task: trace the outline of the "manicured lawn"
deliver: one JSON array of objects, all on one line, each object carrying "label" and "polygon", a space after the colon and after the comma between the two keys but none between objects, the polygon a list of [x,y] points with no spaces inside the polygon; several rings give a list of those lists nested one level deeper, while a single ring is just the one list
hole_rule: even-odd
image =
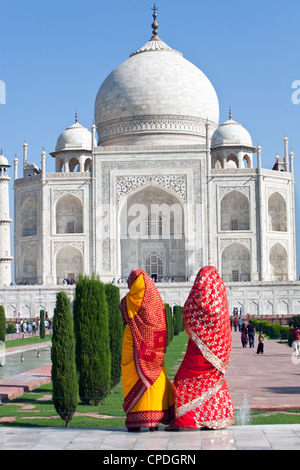
[{"label": "manicured lawn", "polygon": [[[52,384],[48,383],[30,393],[26,393],[16,399],[4,404],[0,405],[0,426],[5,426],[28,427],[34,426],[43,427],[65,427],[65,423],[56,413],[52,400]],[[123,401],[122,387],[121,382],[114,388],[114,392],[105,398],[102,403],[97,406],[90,406],[84,405],[79,402],[76,412],[70,424],[70,427],[102,427],[106,428],[113,427],[124,427],[125,419],[125,414],[122,407]],[[168,377],[172,381],[181,362],[184,356],[188,339],[185,332],[181,332],[179,335],[174,337],[172,342],[169,344],[165,358],[165,363]],[[250,412],[250,424],[254,425],[259,424],[289,424],[300,423],[300,410],[296,409],[288,412],[272,412],[265,410]],[[27,338],[35,341],[40,338]],[[46,340],[50,340],[49,336]]]},{"label": "manicured lawn", "polygon": [[41,339],[38,335],[36,336],[31,336],[24,338],[16,339],[5,341],[5,348],[17,347],[22,346],[34,344],[38,344],[51,341],[52,337],[52,335],[46,335],[45,339]]},{"label": "manicured lawn", "polygon": [[[65,427],[65,423],[56,413],[52,400],[52,385],[50,382],[35,390],[0,406],[0,426],[23,426],[28,427],[32,426],[61,427]],[[124,427],[125,419],[125,414],[123,410],[123,397],[121,381],[114,389],[113,393],[108,396],[97,406],[90,406],[84,405],[79,402],[76,412],[71,421],[70,427]],[[166,370],[171,382],[176,372],[174,367],[179,366],[184,354],[181,353],[186,350],[187,338],[186,332],[183,332],[179,335],[174,337],[168,348],[165,358]]]}]

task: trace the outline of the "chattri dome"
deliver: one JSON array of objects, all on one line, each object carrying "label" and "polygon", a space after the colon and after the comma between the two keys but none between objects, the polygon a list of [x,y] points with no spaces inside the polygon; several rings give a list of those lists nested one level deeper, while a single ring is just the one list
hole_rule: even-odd
[{"label": "chattri dome", "polygon": [[214,133],[212,137],[211,146],[212,148],[216,147],[225,146],[238,146],[253,147],[252,139],[249,133],[241,124],[236,122],[230,117],[227,121],[220,125]]},{"label": "chattri dome", "polygon": [[0,166],[3,166],[10,167],[10,166],[7,159],[3,154],[3,153],[1,149],[0,162]]},{"label": "chattri dome", "polygon": [[202,71],[183,57],[181,53],[171,48],[157,36],[157,22],[151,26],[156,26],[151,39],[141,48],[131,54],[129,58],[110,73],[99,89],[95,102],[95,122],[98,134],[98,145],[131,145],[141,143],[152,145],[158,142],[171,144],[186,143],[200,144],[205,142],[206,122],[209,122],[212,133],[217,127],[219,119],[219,105],[216,93],[210,81]]},{"label": "chattri dome", "polygon": [[76,113],[75,123],[69,127],[65,129],[59,137],[56,146],[55,150],[56,152],[64,150],[82,149],[87,150],[91,150],[92,146],[92,135],[89,130],[78,123],[77,115]]}]

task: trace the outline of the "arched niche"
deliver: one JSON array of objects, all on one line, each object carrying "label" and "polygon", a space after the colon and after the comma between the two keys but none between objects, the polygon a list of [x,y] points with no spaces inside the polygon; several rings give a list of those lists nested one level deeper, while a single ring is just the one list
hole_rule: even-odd
[{"label": "arched niche", "polygon": [[81,201],[77,197],[70,194],[66,194],[59,199],[56,204],[56,233],[60,234],[83,233],[83,206]]},{"label": "arched niche", "polygon": [[29,197],[23,202],[21,212],[22,217],[21,218],[21,235],[24,237],[37,235],[37,203],[33,198]]},{"label": "arched niche", "polygon": [[80,163],[78,158],[74,157],[70,159],[69,164],[69,171],[72,172],[79,172],[80,170]]},{"label": "arched niche", "polygon": [[249,201],[247,197],[238,190],[233,190],[227,194],[222,198],[221,205],[221,210],[220,214],[221,220],[221,231],[241,231],[250,229],[250,214]]},{"label": "arched niche", "polygon": [[150,184],[130,194],[122,203],[119,214],[120,252],[121,276],[126,278],[132,269],[139,267],[146,270],[146,263],[151,255],[159,257],[162,261],[162,267],[163,277],[173,277],[177,280],[185,281],[186,275],[184,212],[184,207],[177,197],[170,192],[154,184]]},{"label": "arched niche", "polygon": [[91,158],[87,158],[84,163],[84,171],[87,172],[89,171],[90,173],[92,170],[92,160]]},{"label": "arched niche", "polygon": [[251,166],[251,160],[249,156],[249,154],[248,156],[247,154],[243,156],[243,161],[242,159],[243,165],[243,167],[246,168],[251,168],[252,164]]},{"label": "arched niche", "polygon": [[222,157],[220,155],[216,155],[213,159],[213,161],[212,168],[217,170],[222,169]]},{"label": "arched niche", "polygon": [[227,157],[226,161],[225,166],[226,169],[233,168],[238,168],[239,166],[238,158],[237,155],[233,154],[231,154]]},{"label": "arched niche", "polygon": [[237,242],[234,242],[225,248],[222,253],[222,277],[225,282],[246,282],[251,280],[251,258],[250,251],[243,245]]},{"label": "arched niche", "polygon": [[268,213],[269,231],[280,231],[287,232],[287,214],[285,198],[277,192],[269,196],[268,205]]},{"label": "arched niche", "polygon": [[159,256],[155,254],[151,254],[145,258],[145,270],[150,277],[155,281],[160,280],[163,278],[164,274],[164,263],[163,259]]},{"label": "arched niche", "polygon": [[37,253],[36,248],[27,246],[22,249],[22,260],[21,264],[22,268],[21,281],[23,284],[27,284],[32,285],[37,284]]},{"label": "arched niche", "polygon": [[72,283],[78,279],[79,274],[83,274],[84,267],[83,262],[83,256],[80,250],[70,245],[66,245],[59,250],[56,255],[56,272],[57,284],[63,284],[65,280]]},{"label": "arched niche", "polygon": [[64,169],[65,164],[64,160],[62,158],[58,160],[57,165],[57,170],[55,171],[60,172],[64,172],[65,168]]},{"label": "arched niche", "polygon": [[275,281],[286,280],[288,279],[288,256],[286,250],[282,244],[278,242],[271,248],[269,256],[270,269],[271,281]]}]

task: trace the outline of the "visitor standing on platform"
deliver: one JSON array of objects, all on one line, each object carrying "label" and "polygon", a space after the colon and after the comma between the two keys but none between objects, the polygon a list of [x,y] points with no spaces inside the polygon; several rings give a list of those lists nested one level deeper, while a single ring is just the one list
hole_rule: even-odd
[{"label": "visitor standing on platform", "polygon": [[258,337],[258,341],[257,354],[263,354],[264,352],[264,336],[262,331],[261,330]]},{"label": "visitor standing on platform", "polygon": [[142,426],[154,431],[157,427],[158,423],[169,424],[174,417],[174,387],[167,378],[164,362],[164,356],[166,351],[168,335],[165,307],[156,286],[146,272],[136,268],[130,274],[128,281],[129,293],[122,299],[120,307],[124,323],[126,324],[123,341],[121,369],[124,401],[123,406],[126,416],[126,426],[129,431],[139,431]]},{"label": "visitor standing on platform", "polygon": [[254,349],[254,343],[255,329],[253,324],[251,320],[250,319],[248,326],[247,325],[247,330],[249,341],[249,345],[250,349],[252,346]]},{"label": "visitor standing on platform", "polygon": [[206,266],[199,271],[193,287],[183,309],[183,323],[189,338],[186,354],[174,380],[175,390],[175,421],[165,430],[176,431],[183,429],[197,429],[201,428],[216,429],[223,428],[234,423],[234,409],[228,388],[225,380],[225,376],[228,366],[232,343],[226,288],[216,269],[211,266]]},{"label": "visitor standing on platform", "polygon": [[242,323],[241,330],[241,340],[243,348],[247,348],[246,347],[248,343],[248,339],[247,330],[245,323]]},{"label": "visitor standing on platform", "polygon": [[292,328],[289,330],[292,335],[292,346],[297,357],[300,356],[300,329],[298,325],[293,324]]}]

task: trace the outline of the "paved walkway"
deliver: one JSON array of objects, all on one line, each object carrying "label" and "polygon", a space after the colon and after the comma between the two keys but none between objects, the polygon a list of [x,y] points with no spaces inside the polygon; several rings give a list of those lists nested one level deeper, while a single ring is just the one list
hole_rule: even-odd
[{"label": "paved walkway", "polygon": [[[214,450],[300,450],[300,425],[256,426],[241,425],[217,431],[194,431],[175,433],[163,431],[163,428],[156,432],[128,433],[125,428],[106,429],[102,428],[85,429],[73,428],[16,428],[12,427],[0,428],[0,450],[55,450],[84,450],[96,449],[110,451],[124,451],[115,455],[126,455],[125,451],[155,450],[163,454],[164,450],[180,451]],[[265,355],[256,355],[257,337],[254,349],[243,349],[240,342],[240,333],[232,331],[233,345],[229,369],[226,379],[229,387],[235,408],[243,409],[245,404],[253,408],[274,410],[300,408],[300,388],[299,384],[300,366],[293,358],[291,348],[276,341],[265,341]],[[32,389],[43,383],[50,381],[50,366],[18,375],[0,384],[0,395],[11,397]]]},{"label": "paved walkway", "polygon": [[[3,403],[9,399],[17,398],[25,392],[30,391],[42,385],[51,381],[51,365],[47,365],[40,368],[28,371],[5,379],[0,381],[0,399]],[[39,349],[48,348],[51,346],[51,341],[49,342],[45,342],[38,345],[27,345],[27,346],[8,348],[0,352],[0,359],[4,352],[6,356],[14,354],[20,354],[23,352]]]},{"label": "paved walkway", "polygon": [[[53,428],[0,428],[0,450],[94,450],[111,451],[106,455],[127,456],[126,451],[131,451],[130,455],[146,460],[144,453],[140,455],[133,451],[156,451],[163,456],[164,451],[181,452],[186,451],[201,458],[197,451],[202,450],[300,450],[300,425],[282,425],[280,426],[235,426],[224,430],[212,431],[198,431],[174,433],[162,430],[152,433],[129,433],[123,429],[111,429]],[[103,463],[102,456],[97,456],[97,464]]]},{"label": "paved walkway", "polygon": [[287,343],[281,343],[275,340],[264,340],[264,354],[257,355],[257,334],[255,338],[255,347],[250,349],[249,346],[243,350],[240,339],[240,333],[232,330],[232,349],[228,373],[226,379],[231,395],[235,409],[241,407],[245,397],[248,401],[251,409],[279,409],[300,408],[300,357],[295,361],[292,354],[294,349],[288,347]]}]

